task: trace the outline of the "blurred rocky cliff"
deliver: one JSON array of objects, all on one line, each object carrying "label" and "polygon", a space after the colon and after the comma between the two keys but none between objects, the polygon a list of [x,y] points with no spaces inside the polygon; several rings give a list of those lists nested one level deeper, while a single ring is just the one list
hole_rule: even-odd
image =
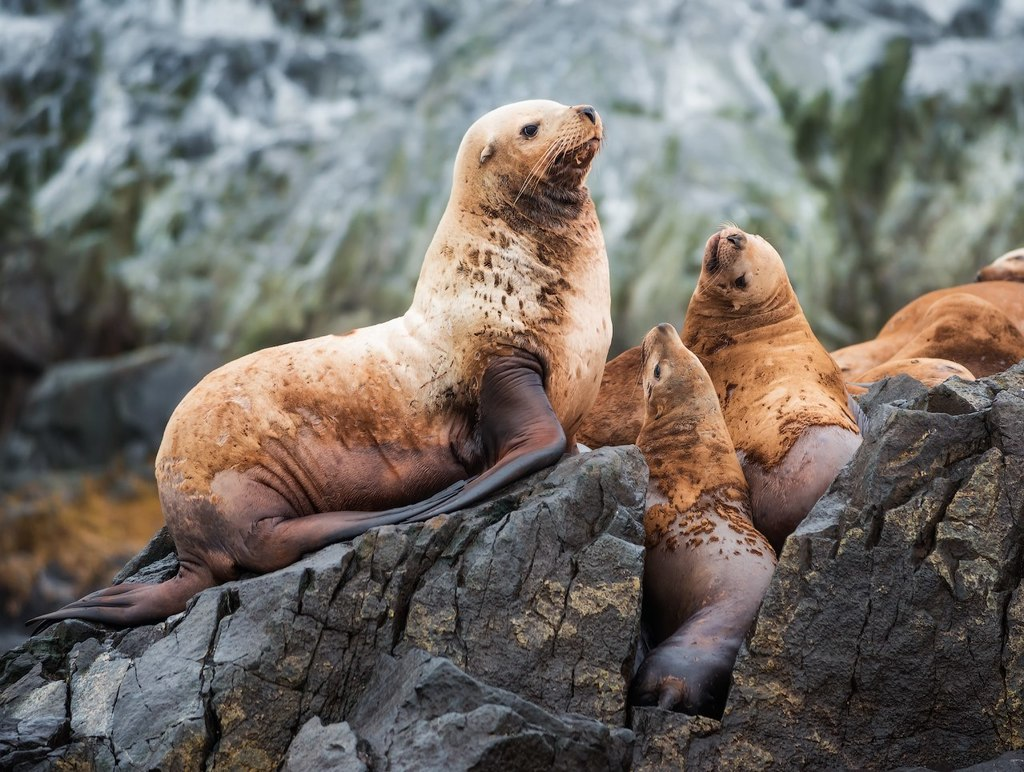
[{"label": "blurred rocky cliff", "polygon": [[[655,322],[682,319],[706,236],[726,219],[763,234],[780,248],[814,329],[831,345],[871,335],[894,307],[925,290],[969,279],[979,265],[1024,241],[1024,3],[1014,0],[684,2],[349,0],[0,0],[0,497],[9,555],[55,536],[32,513],[44,510],[73,523],[95,495],[122,502],[119,468],[145,479],[165,418],[188,386],[219,361],[259,347],[390,318],[406,308],[422,257],[447,198],[454,154],[466,126],[495,105],[534,96],[596,105],[606,121],[607,143],[590,179],[613,265],[615,349],[631,345]],[[23,486],[42,479],[46,496],[27,495]],[[53,603],[54,593],[35,589],[36,602]],[[150,490],[147,521],[160,521]],[[84,537],[64,536],[68,550]],[[141,545],[135,540],[110,565]]]}]

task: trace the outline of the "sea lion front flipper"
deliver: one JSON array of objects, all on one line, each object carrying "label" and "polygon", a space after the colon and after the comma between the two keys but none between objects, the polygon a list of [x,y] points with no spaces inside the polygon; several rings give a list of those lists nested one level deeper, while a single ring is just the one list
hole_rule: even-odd
[{"label": "sea lion front flipper", "polygon": [[461,492],[450,501],[416,518],[423,519],[442,512],[452,512],[481,502],[502,488],[532,473],[553,465],[567,452],[567,438],[544,390],[542,365],[535,356],[520,352],[493,361],[484,373],[480,397],[479,431],[487,467],[484,472],[469,481]]}]

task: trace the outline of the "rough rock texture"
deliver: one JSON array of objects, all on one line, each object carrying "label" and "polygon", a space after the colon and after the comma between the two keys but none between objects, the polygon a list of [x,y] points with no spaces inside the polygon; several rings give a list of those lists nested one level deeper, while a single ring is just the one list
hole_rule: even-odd
[{"label": "rough rock texture", "polygon": [[[907,377],[881,382],[862,399],[870,424],[864,445],[786,546],[752,635],[738,657],[729,704],[721,722],[643,709],[624,714],[624,694],[638,635],[642,551],[639,519],[647,477],[636,448],[609,448],[567,460],[474,510],[412,526],[383,528],[308,557],[288,569],[207,590],[179,617],[160,625],[107,635],[84,623],[61,623],[0,660],[0,768],[49,769],[61,764],[126,768],[293,768],[340,766],[372,770],[431,768],[448,759],[452,768],[593,769],[893,769],[1014,768],[1024,744],[1024,438],[1024,364],[1005,373],[970,384],[953,379],[929,391]],[[163,533],[125,569],[121,578],[160,580],[177,570],[169,541]]]},{"label": "rough rock texture", "polygon": [[[363,759],[375,769],[408,768],[403,759],[457,757],[471,764],[505,763],[514,768],[625,768],[633,736],[624,729],[624,690],[638,634],[642,558],[640,522],[647,470],[636,449],[609,449],[567,460],[476,509],[413,526],[382,528],[315,554],[281,571],[232,583],[202,593],[184,614],[164,624],[108,635],[79,621],[58,625],[0,660],[0,767],[85,764],[129,768],[221,768],[276,769],[289,757],[295,766],[315,752]],[[176,570],[167,539],[161,536],[129,570],[154,580]],[[309,733],[331,736],[332,750],[319,747]]]},{"label": "rough rock texture", "polygon": [[876,386],[864,400],[871,426],[862,448],[785,547],[748,648],[738,657],[728,709],[718,733],[690,740],[686,761],[698,768],[760,769],[925,767],[943,769],[968,766],[1024,746],[1024,596],[1021,591],[1024,530],[1024,365],[974,384],[952,379],[928,392],[907,377]]}]

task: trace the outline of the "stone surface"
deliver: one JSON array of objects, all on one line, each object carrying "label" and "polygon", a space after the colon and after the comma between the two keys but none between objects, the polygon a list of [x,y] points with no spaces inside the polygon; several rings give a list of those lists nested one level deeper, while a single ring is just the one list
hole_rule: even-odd
[{"label": "stone surface", "polygon": [[[880,386],[890,403],[875,401],[868,407],[873,429],[851,463],[787,543],[749,644],[738,658],[728,706],[719,733],[690,740],[686,763],[697,768],[891,768],[909,766],[946,769],[970,766],[1024,745],[1024,712],[1021,701],[1024,672],[1024,602],[1020,599],[1024,544],[1024,455],[1021,450],[1024,365],[969,388],[969,401],[948,399],[962,384],[937,387],[923,399],[912,381]],[[934,412],[936,404],[954,405],[954,414]],[[983,389],[993,395],[986,404],[979,397]]]},{"label": "stone surface", "polygon": [[[466,765],[539,754],[551,765],[585,760],[590,768],[624,769],[632,750],[630,732],[608,728],[623,725],[625,688],[639,630],[642,512],[647,470],[635,448],[604,450],[567,459],[478,508],[417,525],[383,528],[317,553],[281,571],[238,581],[201,593],[185,613],[162,624],[109,635],[78,621],[57,625],[0,660],[0,703],[7,718],[0,728],[0,765],[32,762],[42,768],[77,763],[140,767],[277,769],[293,751],[296,760],[311,752],[308,737],[292,747],[301,728],[315,716],[328,728],[346,720],[379,758],[400,769],[402,755],[465,752]],[[167,538],[160,534],[136,565],[164,578],[175,566]],[[399,712],[386,714],[394,735],[374,734],[370,714],[386,703]],[[419,687],[394,704],[400,691],[388,668],[402,668]],[[440,709],[455,692],[463,701],[449,711]],[[443,727],[442,740],[427,748],[425,738]],[[338,753],[347,753],[342,729],[328,730],[342,745]]]},{"label": "stone surface", "polygon": [[610,1],[544,3],[395,1],[386,3],[261,0],[25,2],[2,0],[0,12],[0,161],[7,183],[0,190],[0,242],[43,244],[37,274],[55,277],[61,306],[89,310],[84,338],[120,318],[135,340],[188,342],[232,353],[388,318],[404,310],[441,211],[459,139],[475,117],[502,103],[538,96],[599,107],[609,136],[590,181],[613,259],[615,348],[633,346],[655,322],[681,321],[705,239],[722,220],[734,220],[778,245],[817,333],[836,345],[872,335],[897,306],[927,289],[972,279],[978,266],[1024,242],[1021,196],[1024,13],[1019,2],[758,0],[622,3]]}]

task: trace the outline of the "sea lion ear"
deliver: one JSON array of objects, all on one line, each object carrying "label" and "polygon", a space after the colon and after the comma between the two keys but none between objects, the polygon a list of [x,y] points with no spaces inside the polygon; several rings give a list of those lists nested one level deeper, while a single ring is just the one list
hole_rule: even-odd
[{"label": "sea lion ear", "polygon": [[479,159],[481,165],[485,163],[494,153],[495,149],[495,142],[493,138],[488,140],[481,152]]}]

